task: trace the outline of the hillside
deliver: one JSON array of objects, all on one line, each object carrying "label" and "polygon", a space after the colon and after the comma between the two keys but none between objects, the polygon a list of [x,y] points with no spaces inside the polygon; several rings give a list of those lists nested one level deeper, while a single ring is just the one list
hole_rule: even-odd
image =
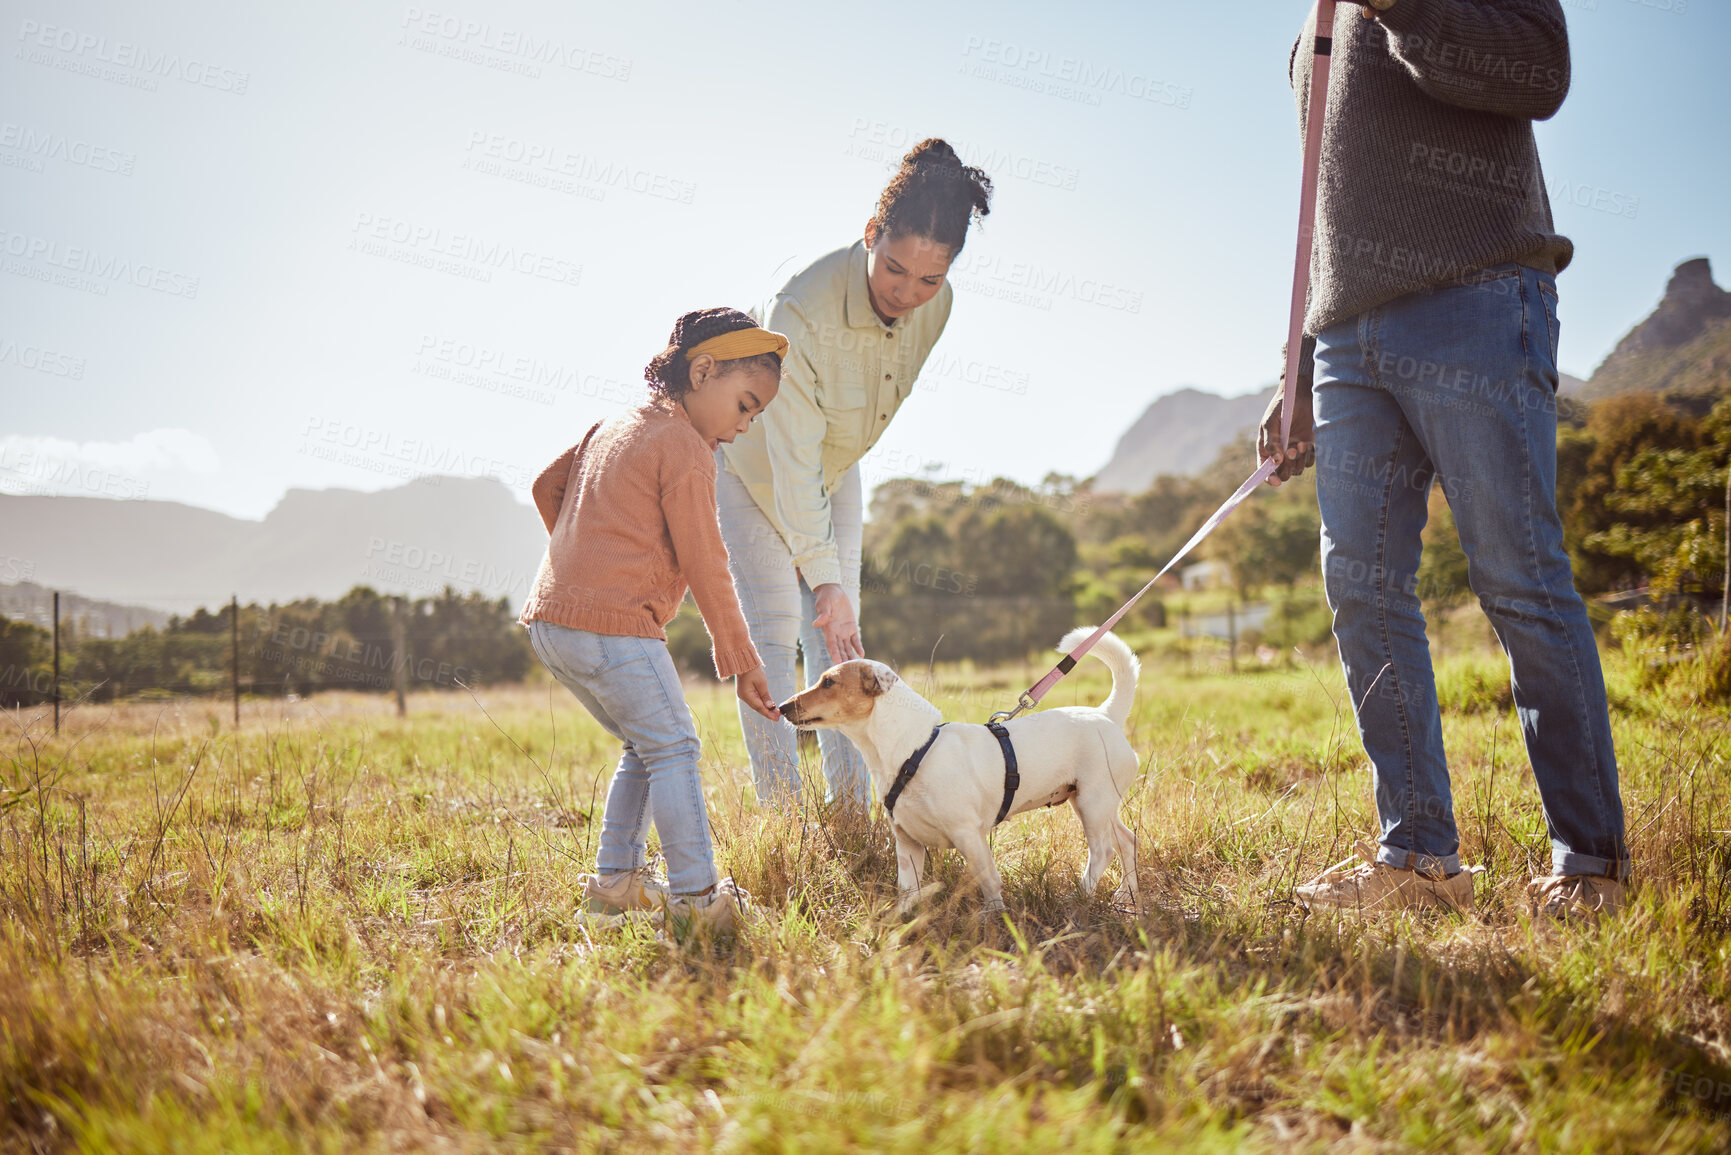
[{"label": "hillside", "polygon": [[1096,492],[1139,492],[1147,488],[1159,475],[1190,476],[1202,471],[1215,460],[1221,449],[1258,424],[1273,389],[1229,398],[1187,387],[1157,398],[1119,439],[1110,459],[1093,481]]},{"label": "hillside", "polygon": [[[87,598],[75,593],[61,593],[60,615],[63,628],[69,624],[84,636],[121,637],[147,626],[162,629],[168,624],[169,615],[162,611],[135,605],[124,605]],[[31,581],[22,581],[15,584],[0,584],[0,617],[50,628],[53,620],[53,590]]]},{"label": "hillside", "polygon": [[1714,283],[1708,258],[1694,258],[1677,266],[1656,309],[1628,332],[1590,378],[1580,395],[1583,400],[1595,400],[1630,392],[1712,393],[1731,385],[1731,294]]},{"label": "hillside", "polygon": [[262,521],[250,521],[174,502],[35,496],[0,496],[0,532],[9,553],[27,562],[29,576],[42,587],[76,592],[86,598],[182,614],[227,602],[234,593],[244,602],[284,602],[304,597],[335,598],[360,583],[384,592],[428,596],[446,586],[521,601],[532,582],[547,540],[537,515],[496,480],[488,478],[424,477],[397,488],[373,492],[291,489]]}]

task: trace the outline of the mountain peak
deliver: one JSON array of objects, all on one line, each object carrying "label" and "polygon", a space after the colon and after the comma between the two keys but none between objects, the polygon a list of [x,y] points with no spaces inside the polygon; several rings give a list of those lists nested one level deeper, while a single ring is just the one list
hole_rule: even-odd
[{"label": "mountain peak", "polygon": [[1679,308],[1687,308],[1693,305],[1705,305],[1709,307],[1729,294],[1714,283],[1709,257],[1697,257],[1683,262],[1676,266],[1667,286],[1661,307],[1668,302]]},{"label": "mountain peak", "polygon": [[1228,398],[1187,385],[1158,397],[1120,438],[1109,461],[1093,479],[1097,492],[1137,493],[1147,489],[1157,475],[1192,476],[1207,468],[1226,445],[1258,424],[1271,391],[1255,392]]},{"label": "mountain peak", "polygon": [[1693,393],[1707,391],[1722,383],[1718,370],[1731,343],[1731,294],[1714,283],[1709,258],[1697,256],[1676,266],[1657,309],[1627,333],[1594,373],[1582,395],[1587,399],[1598,399],[1626,392],[1679,390]]}]

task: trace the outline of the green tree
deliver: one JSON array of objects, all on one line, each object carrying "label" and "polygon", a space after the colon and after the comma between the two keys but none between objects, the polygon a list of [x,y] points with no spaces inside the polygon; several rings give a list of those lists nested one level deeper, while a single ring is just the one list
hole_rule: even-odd
[{"label": "green tree", "polygon": [[1288,591],[1301,579],[1320,573],[1320,517],[1316,502],[1314,472],[1309,472],[1277,488],[1265,487],[1250,496],[1212,535],[1204,548],[1205,555],[1227,566],[1240,600],[1248,600],[1266,585],[1277,585]]},{"label": "green tree", "polygon": [[923,663],[932,656],[993,661],[1025,657],[1034,649],[1050,645],[1075,622],[1075,591],[1080,552],[1072,522],[1080,519],[1089,496],[1070,478],[1054,474],[1033,489],[1002,478],[980,487],[928,478],[891,480],[874,491],[865,537],[862,573],[862,629],[869,654],[894,662]]},{"label": "green tree", "polygon": [[49,631],[29,623],[0,617],[0,703],[7,705],[33,705],[45,700],[50,690],[51,638]]},{"label": "green tree", "polygon": [[1069,592],[1069,583],[1079,558],[1074,534],[1056,514],[1044,508],[1023,504],[988,511],[970,510],[959,521],[955,529],[956,561],[974,580],[974,585],[980,595],[1046,598],[1064,598]]},{"label": "green tree", "polygon": [[1646,579],[1655,595],[1721,593],[1725,577],[1725,502],[1727,462],[1731,459],[1731,398],[1720,401],[1687,440],[1695,443],[1695,448],[1650,448],[1633,455],[1617,470],[1615,487],[1605,497],[1612,524],[1587,539],[1588,547],[1610,557],[1623,559]]},{"label": "green tree", "polygon": [[[1559,510],[1573,558],[1576,583],[1583,592],[1593,593],[1637,585],[1644,577],[1640,562],[1624,547],[1612,545],[1630,533],[1661,527],[1667,515],[1656,510],[1645,513],[1614,507],[1611,496],[1622,487],[1623,470],[1648,450],[1694,450],[1700,447],[1699,423],[1658,396],[1641,393],[1613,397],[1592,406],[1583,431],[1565,427],[1559,432],[1558,453]],[[1627,529],[1607,537],[1616,524]]]}]

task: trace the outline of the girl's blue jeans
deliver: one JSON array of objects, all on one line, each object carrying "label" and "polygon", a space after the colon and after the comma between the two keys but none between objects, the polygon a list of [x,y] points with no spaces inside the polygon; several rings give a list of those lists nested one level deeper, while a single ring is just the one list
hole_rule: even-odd
[{"label": "girl's blue jeans", "polygon": [[700,740],[666,643],[657,639],[599,634],[536,620],[529,625],[530,642],[543,664],[624,747],[608,788],[602,823],[597,868],[604,875],[634,870],[645,865],[647,831],[652,815],[666,862],[670,890],[675,894],[699,894],[717,883],[707,811],[699,771]]},{"label": "girl's blue jeans", "polygon": [[1314,402],[1324,581],[1357,724],[1373,768],[1381,831],[1379,860],[1398,867],[1450,874],[1460,868],[1458,839],[1436,687],[1420,603],[1420,541],[1433,482],[1442,486],[1468,560],[1468,580],[1509,658],[1516,711],[1544,809],[1555,874],[1628,875],[1623,805],[1598,652],[1582,599],[1575,589],[1556,504],[1557,295],[1553,276],[1508,263],[1436,289],[1412,293],[1317,334]]}]

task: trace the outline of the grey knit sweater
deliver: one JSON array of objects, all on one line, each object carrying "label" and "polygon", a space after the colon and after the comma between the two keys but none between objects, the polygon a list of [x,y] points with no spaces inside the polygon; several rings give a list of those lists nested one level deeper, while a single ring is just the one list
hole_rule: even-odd
[{"label": "grey knit sweater", "polygon": [[[1565,22],[1559,0],[1398,0],[1389,11],[1373,18],[1354,3],[1341,2],[1336,10],[1318,195],[1311,292],[1304,331],[1309,335],[1407,293],[1445,283],[1510,260],[1554,274],[1569,264],[1574,246],[1555,232],[1531,123],[1556,113],[1570,85],[1570,64]],[[1314,8],[1294,48],[1288,71],[1298,104],[1301,138],[1308,107],[1315,25]]]}]

